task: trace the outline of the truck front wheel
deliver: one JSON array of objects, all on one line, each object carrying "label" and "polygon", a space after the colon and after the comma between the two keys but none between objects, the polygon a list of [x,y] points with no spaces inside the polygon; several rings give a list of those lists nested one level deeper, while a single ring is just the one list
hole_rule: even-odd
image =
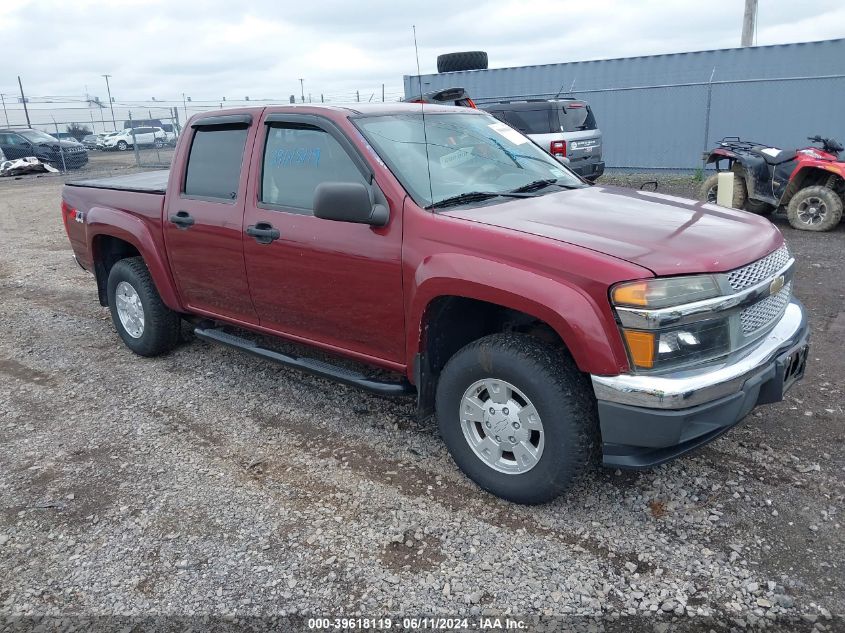
[{"label": "truck front wheel", "polygon": [[439,430],[454,460],[464,473],[484,489],[502,498],[519,503],[532,504],[549,501],[565,491],[586,469],[597,443],[597,418],[589,385],[563,352],[531,336],[519,334],[495,334],[472,342],[457,352],[448,362],[442,372],[437,386],[436,403]]},{"label": "truck front wheel", "polygon": [[108,302],[115,328],[126,345],[135,353],[147,357],[160,355],[174,348],[178,342],[181,326],[180,316],[163,304],[147,268],[140,256],[121,260],[114,264],[109,274],[107,286]]}]

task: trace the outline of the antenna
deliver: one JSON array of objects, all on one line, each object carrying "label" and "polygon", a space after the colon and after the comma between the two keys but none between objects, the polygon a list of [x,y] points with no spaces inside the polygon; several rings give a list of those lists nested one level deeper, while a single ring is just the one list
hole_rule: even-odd
[{"label": "antenna", "polygon": [[428,176],[430,195],[430,204],[434,204],[433,195],[433,191],[431,179],[431,174],[429,158],[429,153],[425,120],[424,107],[420,67],[415,25],[412,25],[416,60],[418,75],[418,84],[420,96],[420,101],[422,121],[425,153],[426,157],[426,167]]}]

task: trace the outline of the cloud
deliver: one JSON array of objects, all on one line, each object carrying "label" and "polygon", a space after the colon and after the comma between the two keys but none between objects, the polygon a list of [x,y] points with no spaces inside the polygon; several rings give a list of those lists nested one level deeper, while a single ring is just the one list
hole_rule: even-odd
[{"label": "cloud", "polygon": [[[305,78],[305,94],[347,100],[360,90],[368,98],[384,84],[389,97],[400,94],[403,75],[417,73],[411,25],[417,26],[422,73],[435,71],[436,55],[452,50],[488,50],[492,67],[500,67],[738,46],[743,2],[702,3],[697,0],[612,0],[584,2],[553,0],[478,0],[471,4],[442,0],[414,3],[379,0],[363,3],[334,0],[282,3],[272,0],[256,0],[233,3],[227,0],[184,0],[178,3],[162,0],[42,0],[26,3],[0,2],[0,22],[6,51],[14,51],[0,71],[0,92],[16,94],[16,75],[20,74],[30,95],[81,95],[86,91],[104,97],[103,72],[112,74],[112,94],[121,102],[157,99],[181,100],[183,92],[198,101],[258,97],[285,99],[300,92],[299,77]],[[806,0],[797,11],[795,0],[767,0],[759,4],[758,44],[845,37],[845,9],[840,0]]]}]

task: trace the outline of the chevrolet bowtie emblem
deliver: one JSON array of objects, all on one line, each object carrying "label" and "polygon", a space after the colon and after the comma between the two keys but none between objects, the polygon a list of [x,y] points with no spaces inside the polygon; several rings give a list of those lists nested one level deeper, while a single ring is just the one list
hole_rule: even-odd
[{"label": "chevrolet bowtie emblem", "polygon": [[769,287],[770,295],[775,295],[781,291],[785,284],[785,279],[783,275],[781,275],[773,279]]}]

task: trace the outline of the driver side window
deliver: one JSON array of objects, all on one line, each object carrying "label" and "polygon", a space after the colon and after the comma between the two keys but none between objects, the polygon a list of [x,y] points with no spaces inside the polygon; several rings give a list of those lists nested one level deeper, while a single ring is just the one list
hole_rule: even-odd
[{"label": "driver side window", "polygon": [[325,182],[346,182],[367,184],[360,171],[341,145],[327,132],[315,126],[304,124],[280,124],[269,127],[264,154],[260,201],[266,204],[288,208],[295,212],[312,214],[314,193],[318,185]]},{"label": "driver side window", "polygon": [[29,143],[24,138],[17,134],[10,134],[12,133],[6,135],[5,144],[15,146],[27,146]]}]

